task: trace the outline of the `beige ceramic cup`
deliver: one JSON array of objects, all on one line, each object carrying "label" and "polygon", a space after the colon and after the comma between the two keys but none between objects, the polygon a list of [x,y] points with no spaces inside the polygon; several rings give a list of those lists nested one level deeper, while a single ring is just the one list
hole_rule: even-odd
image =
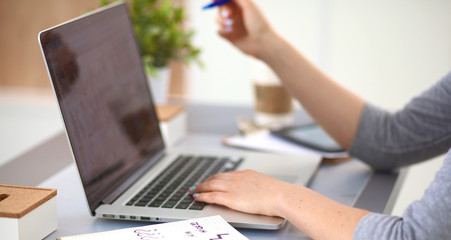
[{"label": "beige ceramic cup", "polygon": [[283,127],[292,124],[293,120],[293,105],[291,96],[281,84],[279,79],[273,71],[262,62],[256,62],[253,71],[253,80],[255,97],[254,99],[255,119],[256,125],[271,127]]}]

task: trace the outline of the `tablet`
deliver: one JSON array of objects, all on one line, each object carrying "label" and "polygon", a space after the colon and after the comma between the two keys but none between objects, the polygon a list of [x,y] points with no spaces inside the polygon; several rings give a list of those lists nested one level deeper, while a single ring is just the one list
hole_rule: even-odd
[{"label": "tablet", "polygon": [[295,143],[315,150],[330,153],[346,152],[343,148],[316,124],[309,124],[307,125],[283,128],[272,132],[271,133],[276,136]]}]

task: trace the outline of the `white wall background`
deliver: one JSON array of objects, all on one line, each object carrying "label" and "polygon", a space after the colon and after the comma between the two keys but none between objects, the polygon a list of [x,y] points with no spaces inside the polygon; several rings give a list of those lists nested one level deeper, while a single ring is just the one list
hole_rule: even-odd
[{"label": "white wall background", "polygon": [[[451,1],[445,0],[336,0],[303,0],[255,0],[265,13],[275,28],[304,54],[336,80],[365,98],[369,101],[385,108],[394,109],[402,107],[409,99],[418,94],[436,81],[451,69]],[[215,21],[217,10],[202,11],[201,6],[209,1],[191,0],[189,8],[191,23],[196,30],[195,43],[203,49],[202,58],[206,68],[200,69],[193,65],[190,79],[189,98],[198,101],[221,103],[251,104],[253,94],[251,82],[252,59],[244,55],[216,34],[217,28]]]}]

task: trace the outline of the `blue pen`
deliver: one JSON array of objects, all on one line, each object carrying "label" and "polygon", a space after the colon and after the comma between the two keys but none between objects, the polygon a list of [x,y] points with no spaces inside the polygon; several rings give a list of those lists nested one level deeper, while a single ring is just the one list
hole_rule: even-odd
[{"label": "blue pen", "polygon": [[223,5],[230,2],[231,1],[233,0],[219,0],[217,1],[216,1],[212,3],[206,5],[201,9],[208,9],[218,6]]}]

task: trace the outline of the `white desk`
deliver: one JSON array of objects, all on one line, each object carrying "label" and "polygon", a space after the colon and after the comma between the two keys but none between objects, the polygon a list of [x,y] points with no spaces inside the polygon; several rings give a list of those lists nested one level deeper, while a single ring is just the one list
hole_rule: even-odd
[{"label": "white desk", "polygon": [[[45,239],[54,239],[61,236],[71,235],[103,231],[149,224],[144,222],[131,222],[97,219],[90,216],[84,198],[77,174],[73,165],[65,137],[62,133],[0,168],[0,182],[5,184],[36,185],[58,189],[58,230],[50,235]],[[314,190],[342,203],[378,212],[390,212],[393,202],[397,195],[403,174],[393,173],[374,173],[364,164],[356,160],[352,160],[341,164],[330,166],[321,166],[309,185]],[[219,140],[224,136],[236,132],[234,124],[235,120],[238,115],[252,116],[252,111],[250,107],[217,106],[192,104],[187,106],[188,116],[188,138],[180,145],[185,146],[208,146],[212,148],[223,148]],[[276,231],[266,231],[238,229],[251,239],[306,239],[305,235],[288,223],[283,229]],[[310,120],[303,113],[297,113],[296,122],[305,122]],[[47,171],[35,171],[45,164]]]},{"label": "white desk", "polygon": [[59,116],[59,111],[52,92],[43,90],[0,88],[0,146],[2,146],[0,152],[0,166],[5,163],[39,144],[58,133],[64,128]]}]

